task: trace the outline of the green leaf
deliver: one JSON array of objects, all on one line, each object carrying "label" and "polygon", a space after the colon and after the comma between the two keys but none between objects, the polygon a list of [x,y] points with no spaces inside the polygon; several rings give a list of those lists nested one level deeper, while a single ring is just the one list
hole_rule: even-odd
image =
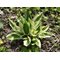
[{"label": "green leaf", "polygon": [[39,39],[37,38],[33,38],[32,41],[33,41],[32,45],[35,45],[39,47],[40,49],[41,47],[41,43]]},{"label": "green leaf", "polygon": [[30,27],[27,21],[26,21],[23,26],[23,29],[26,35],[27,34],[29,33],[29,29]]},{"label": "green leaf", "polygon": [[20,16],[20,21],[23,25],[25,23],[26,19],[22,16]]},{"label": "green leaf", "polygon": [[36,29],[39,29],[37,28],[41,26],[40,23],[41,25],[41,21],[39,20],[35,22],[35,26],[34,26],[36,31]]},{"label": "green leaf", "polygon": [[50,36],[50,33],[46,30],[48,30],[49,26],[42,26],[40,29],[39,34],[38,32],[39,38],[45,38],[45,36]]},{"label": "green leaf", "polygon": [[0,28],[3,28],[3,24],[0,20]]},{"label": "green leaf", "polygon": [[49,28],[49,26],[42,26],[42,31],[46,32]]},{"label": "green leaf", "polygon": [[19,20],[21,19],[17,19],[17,21],[19,25],[19,31],[23,33],[24,33],[23,28],[23,23]]},{"label": "green leaf", "polygon": [[42,38],[40,39],[49,37],[53,34],[52,33],[46,32],[42,32],[39,34],[39,38]]},{"label": "green leaf", "polygon": [[19,29],[19,28],[16,24],[16,23],[9,19],[9,23],[11,27],[13,30],[14,31],[18,31]]},{"label": "green leaf", "polygon": [[40,48],[35,45],[32,45],[31,48],[31,52],[39,52],[40,50]]},{"label": "green leaf", "polygon": [[43,13],[40,13],[38,14],[31,20],[36,21],[41,20],[42,14]]},{"label": "green leaf", "polygon": [[33,18],[34,24],[33,28],[34,26],[34,30],[38,29],[40,25],[40,29],[42,25],[41,19],[42,21],[42,13],[41,13],[39,14],[38,14]]},{"label": "green leaf", "polygon": [[23,41],[24,45],[25,46],[26,46],[30,45],[31,41],[31,39],[28,35],[28,37],[23,39],[25,40]]},{"label": "green leaf", "polygon": [[6,52],[7,50],[8,49],[4,46],[0,46],[0,52]]},{"label": "green leaf", "polygon": [[8,40],[16,40],[20,38],[21,37],[18,33],[14,32],[12,33],[11,33],[6,36]]},{"label": "green leaf", "polygon": [[35,27],[35,22],[30,19],[29,18],[30,28],[30,29],[34,29],[35,28],[34,25]]},{"label": "green leaf", "polygon": [[40,35],[39,38],[41,39],[46,38],[51,36],[45,35]]},{"label": "green leaf", "polygon": [[36,39],[36,43],[35,43],[40,49],[41,47],[41,43],[39,39]]},{"label": "green leaf", "polygon": [[60,7],[57,7],[57,11],[60,12]]}]

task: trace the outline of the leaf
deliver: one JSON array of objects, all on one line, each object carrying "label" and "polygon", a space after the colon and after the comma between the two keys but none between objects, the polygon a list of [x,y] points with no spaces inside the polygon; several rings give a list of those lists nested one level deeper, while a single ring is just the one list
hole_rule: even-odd
[{"label": "leaf", "polygon": [[26,35],[27,34],[29,33],[29,27],[30,27],[27,21],[26,21],[23,26],[23,29]]},{"label": "leaf", "polygon": [[42,26],[41,25],[40,30],[38,34],[38,35],[42,35],[42,37],[45,33],[45,36],[47,32],[48,34],[47,30],[49,29],[49,26]]},{"label": "leaf", "polygon": [[32,41],[33,41],[32,45],[35,45],[39,47],[40,49],[41,47],[41,43],[39,39],[37,38],[33,38]]},{"label": "leaf", "polygon": [[40,49],[41,47],[41,43],[39,39],[36,39],[36,43],[35,43]]},{"label": "leaf", "polygon": [[25,19],[23,16],[20,16],[20,21],[23,25],[24,24],[26,20]]},{"label": "leaf", "polygon": [[21,19],[17,19],[17,21],[19,25],[19,31],[23,33],[24,33],[23,28],[23,23],[19,20]]},{"label": "leaf", "polygon": [[16,40],[20,38],[21,37],[18,33],[14,32],[12,33],[11,33],[6,36],[8,40]]},{"label": "leaf", "polygon": [[0,46],[0,52],[6,52],[7,50],[8,49],[4,46]]},{"label": "leaf", "polygon": [[3,28],[3,24],[0,20],[0,28]]},{"label": "leaf", "polygon": [[49,26],[42,26],[42,31],[46,32],[49,28]]},{"label": "leaf", "polygon": [[28,37],[23,39],[25,40],[23,41],[24,45],[25,46],[26,46],[30,45],[31,41],[31,39],[28,35]]},{"label": "leaf", "polygon": [[57,7],[57,11],[60,12],[60,7]]},{"label": "leaf", "polygon": [[41,26],[40,23],[41,25],[41,21],[39,20],[37,21],[36,21],[34,26],[36,31],[36,28],[37,30],[39,26]]},{"label": "leaf", "polygon": [[42,32],[39,34],[39,38],[42,38],[40,39],[49,37],[53,34],[52,33],[46,32]]},{"label": "leaf", "polygon": [[39,38],[41,39],[50,37],[51,36],[45,35],[40,35]]},{"label": "leaf", "polygon": [[18,31],[19,29],[19,28],[16,24],[16,23],[9,19],[9,22],[11,23],[9,23],[11,27],[13,30],[14,31]]},{"label": "leaf", "polygon": [[41,20],[42,14],[42,13],[38,14],[31,20],[36,21]]},{"label": "leaf", "polygon": [[40,29],[41,28],[42,22],[41,23],[42,17],[42,13],[41,13],[39,14],[38,14],[33,18],[34,24],[33,28],[34,26],[34,30],[38,29],[40,25]]},{"label": "leaf", "polygon": [[35,22],[30,19],[29,18],[30,28],[30,29],[34,29],[35,23]]},{"label": "leaf", "polygon": [[31,52],[39,52],[40,50],[40,48],[35,45],[32,45],[30,49],[31,49]]}]

